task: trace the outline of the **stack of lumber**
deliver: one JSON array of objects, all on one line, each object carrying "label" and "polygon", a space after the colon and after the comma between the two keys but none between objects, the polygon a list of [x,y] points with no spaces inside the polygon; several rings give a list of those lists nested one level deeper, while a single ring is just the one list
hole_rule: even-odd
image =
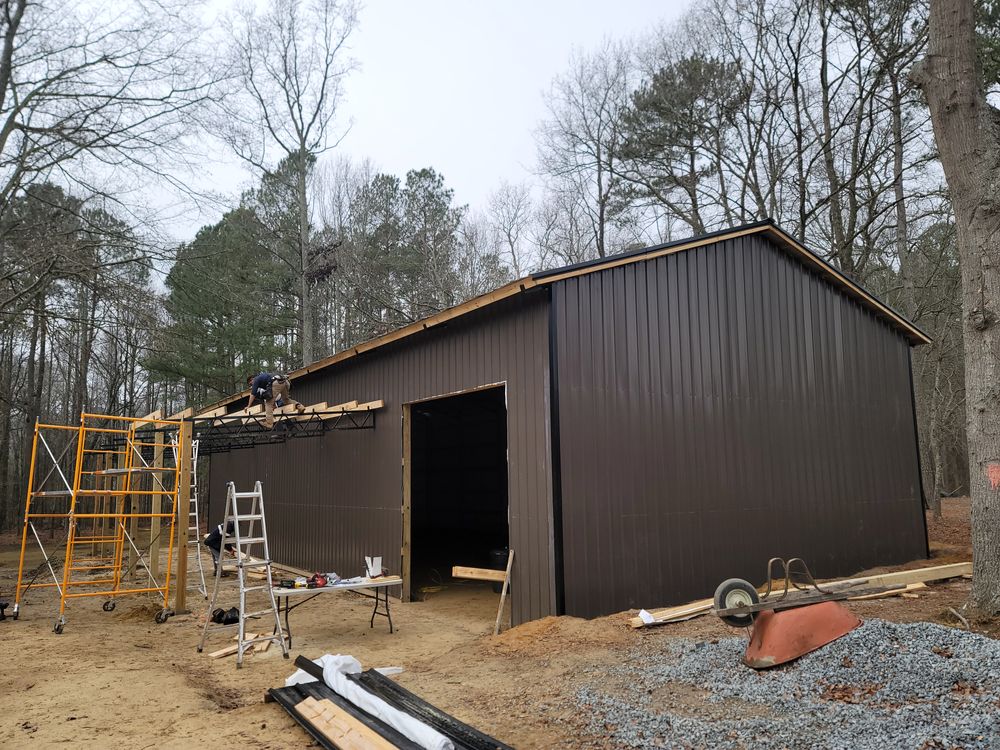
[{"label": "stack of lumber", "polygon": [[[236,654],[238,651],[238,643],[228,646],[208,654],[209,657],[215,659],[222,658]],[[244,654],[254,652],[265,653],[273,642],[269,640],[250,645],[244,652]],[[252,640],[261,636],[256,633],[245,633],[245,640]],[[233,638],[234,641],[238,641],[238,635]]]},{"label": "stack of lumber", "polygon": [[[916,596],[915,591],[926,587],[926,583],[971,575],[973,563],[967,562],[880,574],[865,577],[818,582],[822,585],[832,585],[839,588],[844,587],[865,585],[873,587],[896,585],[904,585],[899,589],[848,599],[853,600],[883,598],[893,596],[903,596],[908,598]],[[677,606],[649,611],[654,621],[646,622],[638,616],[630,620],[631,627],[636,628],[679,622],[706,614],[713,608],[713,599],[709,598]],[[776,590],[772,585],[772,595],[781,592],[781,586]]]}]

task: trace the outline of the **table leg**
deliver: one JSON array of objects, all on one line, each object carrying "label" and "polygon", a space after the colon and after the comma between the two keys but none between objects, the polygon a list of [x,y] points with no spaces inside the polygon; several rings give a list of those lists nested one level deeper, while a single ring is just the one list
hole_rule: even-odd
[{"label": "table leg", "polygon": [[292,639],[289,621],[289,602],[288,597],[283,597],[285,601],[284,615],[285,625],[285,632],[287,636],[288,640],[288,647],[291,648],[292,644]]},{"label": "table leg", "polygon": [[[388,587],[375,588],[375,605],[370,620],[370,628],[373,628],[375,615],[379,615],[386,616],[389,622],[390,628],[390,634],[394,633],[389,606]],[[384,598],[385,612],[379,612],[379,605],[383,603],[379,593],[381,591]]]}]

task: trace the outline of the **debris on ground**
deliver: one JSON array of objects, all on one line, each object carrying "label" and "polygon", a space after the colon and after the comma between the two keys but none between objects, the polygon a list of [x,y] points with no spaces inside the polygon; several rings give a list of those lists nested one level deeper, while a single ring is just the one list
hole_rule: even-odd
[{"label": "debris on ground", "polygon": [[731,638],[711,642],[684,640],[664,641],[662,658],[631,658],[612,671],[612,683],[621,683],[609,691],[592,685],[577,692],[577,701],[590,716],[590,731],[607,735],[615,747],[774,749],[816,747],[847,750],[937,747],[1000,748],[1000,641],[931,623],[896,624],[872,619],[843,638],[792,663],[762,673],[742,665],[745,638]]}]

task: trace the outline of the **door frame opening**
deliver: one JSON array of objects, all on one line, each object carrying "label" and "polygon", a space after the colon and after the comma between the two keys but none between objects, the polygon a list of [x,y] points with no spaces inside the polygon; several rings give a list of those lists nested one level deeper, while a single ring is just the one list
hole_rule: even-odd
[{"label": "door frame opening", "polygon": [[[413,452],[412,448],[413,434],[413,407],[430,402],[492,389],[503,389],[505,421],[510,418],[507,408],[507,381],[501,381],[402,403],[402,443],[401,447],[402,459],[402,539],[401,552],[402,602],[412,601],[412,484]],[[505,450],[505,460],[508,465],[508,490],[507,507],[509,520],[509,433]]]}]

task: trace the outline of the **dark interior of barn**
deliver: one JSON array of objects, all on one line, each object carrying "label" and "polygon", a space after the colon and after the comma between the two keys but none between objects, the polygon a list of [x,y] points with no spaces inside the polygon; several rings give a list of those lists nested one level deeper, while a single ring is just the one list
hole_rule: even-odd
[{"label": "dark interior of barn", "polygon": [[411,537],[411,569],[413,592],[418,593],[421,587],[440,585],[448,580],[453,566],[504,567],[508,542],[508,481],[506,408],[504,387],[497,387],[414,404],[412,408]]}]

